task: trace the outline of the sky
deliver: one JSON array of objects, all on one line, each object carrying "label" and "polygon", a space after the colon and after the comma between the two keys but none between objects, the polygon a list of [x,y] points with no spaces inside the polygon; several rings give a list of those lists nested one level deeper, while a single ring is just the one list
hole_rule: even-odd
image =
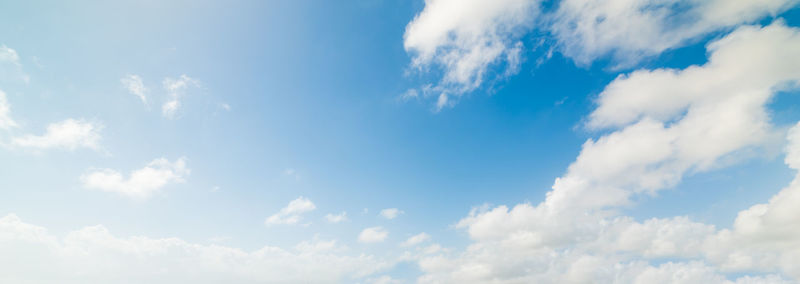
[{"label": "sky", "polygon": [[796,283],[800,281],[800,127],[800,0],[554,0],[150,1],[79,1],[7,1],[0,4],[0,283]]}]

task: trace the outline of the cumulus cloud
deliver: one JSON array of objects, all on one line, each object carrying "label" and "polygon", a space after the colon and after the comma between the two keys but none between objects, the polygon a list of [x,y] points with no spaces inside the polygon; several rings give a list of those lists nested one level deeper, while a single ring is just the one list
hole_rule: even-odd
[{"label": "cumulus cloud", "polygon": [[[534,226],[539,214],[530,204],[519,204],[512,209],[502,206],[481,212],[474,212],[457,226],[466,228],[474,242],[461,254],[424,256],[419,259],[420,268],[427,273],[418,280],[422,283],[481,283],[492,280],[498,283],[584,283],[593,282],[616,283],[794,283],[780,274],[791,277],[795,280],[800,279],[800,266],[793,260],[800,257],[800,231],[793,225],[800,221],[800,210],[795,206],[800,199],[800,173],[788,187],[782,190],[767,203],[755,205],[739,213],[731,229],[718,229],[714,226],[691,221],[688,217],[654,218],[639,223],[627,216],[601,217],[591,222],[578,223],[587,228],[578,235],[573,235],[567,243],[542,243],[543,232]],[[798,171],[800,151],[800,123],[789,132],[786,164]],[[726,276],[732,273],[741,274],[756,272],[757,276],[745,275],[730,281]],[[652,265],[649,260],[666,259],[677,259],[660,265]]]},{"label": "cumulus cloud", "polygon": [[298,224],[302,219],[302,214],[315,210],[316,208],[313,202],[308,199],[301,196],[296,199],[291,201],[286,207],[282,208],[279,212],[272,215],[265,220],[265,225],[277,225],[282,224],[291,225]]},{"label": "cumulus cloud", "polygon": [[360,233],[358,237],[358,241],[364,243],[372,243],[383,242],[388,236],[388,231],[379,226],[375,227],[366,228]]},{"label": "cumulus cloud", "polygon": [[16,122],[11,118],[11,107],[8,101],[5,93],[0,89],[0,129],[9,130],[7,129],[13,128],[18,126]]},{"label": "cumulus cloud", "polygon": [[617,130],[596,140],[587,141],[575,162],[569,167],[567,175],[557,180],[547,201],[571,207],[588,188],[600,195],[592,206],[613,206],[625,202],[630,193],[651,192],[674,185],[688,171],[696,172],[712,169],[723,158],[728,158],[742,150],[763,145],[776,137],[765,106],[775,93],[797,87],[800,76],[800,36],[797,29],[786,27],[780,20],[766,27],[745,26],[708,45],[710,56],[708,63],[679,70],[668,69],[640,70],[619,77],[608,85],[598,99],[598,107],[590,115],[587,125],[592,128],[619,128]]},{"label": "cumulus cloud", "polygon": [[185,178],[190,174],[190,170],[186,166],[186,158],[180,158],[173,162],[171,162],[165,158],[158,158],[149,163],[144,168],[133,171],[126,179],[119,171],[111,169],[93,169],[81,176],[81,181],[85,188],[121,194],[128,197],[140,199],[147,198],[159,191],[164,187],[170,184],[185,182]]},{"label": "cumulus cloud", "polygon": [[15,214],[0,218],[0,263],[3,268],[0,272],[0,279],[9,283],[339,283],[358,282],[389,267],[392,263],[367,254],[349,255],[334,241],[317,240],[301,242],[294,250],[268,246],[251,251],[226,246],[191,243],[178,238],[120,237],[112,235],[104,226],[92,226],[70,232],[63,237],[53,235],[44,228],[23,222]]},{"label": "cumulus cloud", "polygon": [[799,3],[794,0],[736,0],[689,1],[679,0],[653,0],[639,1],[617,0],[585,1],[581,0],[564,0],[559,3],[556,11],[550,16],[550,28],[558,43],[559,49],[567,56],[573,58],[579,65],[589,65],[592,61],[609,54],[619,66],[629,66],[644,58],[657,55],[666,50],[681,46],[694,39],[707,34],[744,23],[753,22],[767,16],[776,14]]},{"label": "cumulus cloud", "polygon": [[[542,10],[542,0],[507,0],[499,1],[477,0],[462,1],[452,0],[425,0],[425,8],[407,25],[404,37],[404,47],[412,58],[411,66],[422,72],[441,71],[441,79],[437,82],[406,93],[403,98],[423,96],[433,98],[437,110],[453,105],[458,97],[481,86],[490,74],[500,77],[516,74],[523,59],[524,47],[521,38],[533,38],[541,44],[550,45],[549,55],[555,50],[574,60],[578,65],[586,66],[599,59],[609,57],[612,67],[630,67],[644,59],[656,56],[667,50],[678,48],[715,32],[729,30],[742,24],[755,22],[769,16],[773,16],[797,5],[800,1],[792,0],[715,0],[711,1],[679,0],[647,0],[643,1],[613,0],[588,1],[580,0],[554,1],[552,9]],[[492,72],[494,67],[500,72]]]},{"label": "cumulus cloud", "polygon": [[125,89],[130,93],[134,95],[140,99],[143,103],[147,103],[147,95],[149,91],[144,85],[143,81],[141,77],[137,75],[128,75],[119,80]]},{"label": "cumulus cloud", "polygon": [[[786,283],[785,275],[800,280],[800,268],[793,259],[800,257],[800,230],[795,229],[800,213],[793,204],[800,202],[800,182],[795,181],[765,204],[759,204],[739,213],[731,229],[723,229],[693,221],[686,217],[658,218],[642,221],[619,215],[617,209],[632,202],[632,197],[645,193],[650,194],[677,184],[685,175],[720,167],[743,151],[772,143],[778,132],[771,124],[765,105],[776,92],[797,87],[800,80],[800,32],[778,21],[766,27],[742,27],[723,38],[709,44],[709,63],[680,70],[662,69],[636,71],[618,78],[607,86],[598,99],[598,105],[587,121],[588,127],[613,130],[598,139],[590,139],[564,175],[557,179],[544,201],[536,205],[525,203],[511,207],[477,208],[455,226],[466,230],[473,241],[463,252],[422,257],[417,261],[425,273],[417,280],[422,283],[590,283]],[[790,130],[786,162],[792,168],[800,167],[800,130]],[[741,275],[754,272],[762,275],[727,279],[732,272]],[[668,259],[674,260],[654,266],[650,261]]]},{"label": "cumulus cloud", "polygon": [[[12,135],[8,142],[4,141],[0,141],[0,146],[13,149],[18,148],[27,149],[38,151],[52,149],[58,149],[75,150],[79,148],[87,148],[95,150],[102,150],[100,145],[101,137],[100,132],[103,128],[103,124],[76,119],[67,119],[59,122],[52,123],[47,126],[44,134],[40,135]],[[11,117],[11,107],[4,92],[0,89],[0,129],[5,130],[9,130],[20,127]]]},{"label": "cumulus cloud", "polygon": [[26,135],[13,138],[11,142],[11,146],[39,150],[58,148],[70,150],[74,150],[78,148],[87,148],[96,150],[100,150],[100,141],[101,139],[100,130],[104,127],[100,124],[74,119],[69,119],[48,125],[46,131],[43,135]]},{"label": "cumulus cloud", "polygon": [[162,106],[162,113],[164,117],[170,118],[174,118],[181,105],[181,99],[185,94],[187,89],[191,87],[199,87],[201,82],[186,75],[181,75],[178,79],[170,78],[165,78],[162,83],[164,88],[167,92],[168,99]]},{"label": "cumulus cloud", "polygon": [[404,213],[403,211],[396,208],[388,208],[380,211],[379,215],[383,217],[383,218],[391,220]]},{"label": "cumulus cloud", "polygon": [[338,214],[332,214],[330,213],[325,216],[326,220],[331,223],[338,223],[343,222],[348,220],[346,212],[342,212]]},{"label": "cumulus cloud", "polygon": [[441,93],[457,96],[475,89],[481,85],[487,75],[489,67],[503,63],[507,72],[501,72],[501,76],[515,73],[519,64],[520,54],[523,48],[520,38],[524,35],[524,31],[533,25],[533,21],[539,13],[539,0],[504,0],[500,1],[484,0],[461,1],[457,0],[426,0],[424,9],[407,25],[404,37],[404,47],[412,56],[412,66],[420,70],[426,70],[432,67],[441,68],[444,75],[434,88],[441,101]]},{"label": "cumulus cloud", "polygon": [[[47,126],[44,134],[40,135],[12,135],[8,142],[4,141],[0,141],[0,146],[15,149],[29,149],[35,151],[39,151],[51,149],[58,149],[75,150],[79,148],[86,148],[96,150],[103,150],[100,144],[101,138],[100,132],[103,128],[103,124],[77,119],[67,119],[59,122],[52,123]],[[5,130],[9,130],[20,127],[11,117],[11,107],[4,92],[0,89],[0,129]]]}]

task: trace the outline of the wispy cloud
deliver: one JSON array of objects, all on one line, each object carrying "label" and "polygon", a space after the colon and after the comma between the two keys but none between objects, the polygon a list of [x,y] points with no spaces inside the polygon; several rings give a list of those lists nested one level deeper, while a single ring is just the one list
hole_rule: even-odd
[{"label": "wispy cloud", "polygon": [[265,221],[265,225],[291,225],[298,224],[302,219],[302,215],[316,209],[316,207],[314,203],[308,199],[301,196],[296,199],[291,201],[287,206],[283,208],[278,212],[268,217]]},{"label": "wispy cloud", "polygon": [[181,98],[186,95],[186,90],[191,87],[199,87],[201,82],[186,75],[181,75],[178,79],[169,78],[165,78],[162,83],[163,87],[167,92],[168,99],[162,106],[162,112],[163,116],[171,119],[175,117],[176,113],[181,105]]},{"label": "wispy cloud", "polygon": [[11,82],[22,82],[26,84],[30,82],[30,77],[23,71],[22,66],[20,62],[20,57],[16,51],[16,50],[10,48],[5,45],[0,45],[0,81]]},{"label": "wispy cloud", "polygon": [[125,89],[130,93],[134,95],[140,99],[143,103],[147,104],[147,95],[149,91],[145,86],[141,77],[137,75],[128,75],[119,80]]}]

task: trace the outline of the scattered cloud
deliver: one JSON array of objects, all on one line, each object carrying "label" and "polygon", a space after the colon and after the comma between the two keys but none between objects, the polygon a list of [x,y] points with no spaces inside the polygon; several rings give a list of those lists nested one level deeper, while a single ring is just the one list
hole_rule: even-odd
[{"label": "scattered cloud", "polygon": [[3,280],[12,283],[118,283],[122,282],[153,283],[338,283],[360,282],[391,267],[394,263],[368,254],[349,255],[334,241],[315,240],[302,242],[292,250],[269,246],[250,251],[218,244],[207,245],[188,242],[179,238],[119,237],[111,234],[107,228],[97,225],[69,232],[63,238],[53,235],[45,228],[23,222],[14,214],[0,218],[0,261],[4,266]]},{"label": "scattered cloud", "polygon": [[308,199],[301,196],[294,200],[290,202],[287,206],[283,208],[277,213],[272,215],[265,220],[265,225],[281,225],[279,224],[291,225],[298,224],[302,219],[302,214],[315,210],[316,206]]},{"label": "scattered cloud", "polygon": [[81,120],[71,119],[66,120],[48,125],[45,133],[39,136],[33,135],[27,135],[16,137],[11,140],[11,146],[39,150],[58,148],[70,150],[74,150],[80,148],[87,148],[97,150],[101,150],[100,143],[101,138],[100,131],[103,127],[102,125]]},{"label": "scattered cloud", "polygon": [[343,222],[348,220],[347,215],[347,213],[343,211],[343,212],[340,213],[335,215],[330,213],[325,216],[326,220],[331,223],[338,223]]},{"label": "scattered cloud", "polygon": [[178,79],[168,78],[170,77],[164,79],[162,83],[164,88],[167,92],[168,99],[162,106],[162,112],[163,116],[171,119],[175,117],[177,111],[181,105],[181,98],[185,96],[186,90],[190,87],[199,87],[201,82],[186,75],[181,75]]},{"label": "scattered cloud", "polygon": [[[16,148],[28,149],[38,151],[53,149],[58,149],[75,150],[79,148],[87,148],[99,151],[103,150],[100,145],[101,137],[100,132],[103,128],[103,124],[76,119],[67,119],[59,122],[53,123],[48,125],[44,134],[40,135],[15,135],[11,136],[8,142],[2,141],[0,145],[11,149]],[[20,127],[11,117],[11,107],[4,92],[0,89],[0,129],[5,130],[9,130]]]},{"label": "scattered cloud", "polygon": [[380,211],[380,216],[382,216],[382,217],[390,220],[395,218],[401,214],[405,213],[403,211],[396,208],[388,208]]},{"label": "scattered cloud", "polygon": [[144,85],[143,81],[140,76],[136,75],[128,75],[119,80],[124,88],[130,93],[138,97],[143,103],[147,104],[147,95],[149,91]]},{"label": "scattered cloud", "polygon": [[158,158],[147,164],[144,168],[136,170],[130,173],[129,177],[125,178],[120,172],[112,169],[93,169],[81,176],[81,180],[85,188],[121,194],[128,197],[139,199],[144,199],[159,191],[168,184],[179,183],[185,182],[185,178],[190,174],[190,170],[186,166],[186,158],[180,158],[173,162],[171,162],[165,158]]},{"label": "scattered cloud", "polygon": [[419,244],[430,240],[430,236],[426,233],[422,232],[409,238],[400,245],[404,246],[408,246],[406,247],[415,246]]},{"label": "scattered cloud", "polygon": [[364,243],[374,243],[383,242],[388,236],[388,232],[384,228],[377,226],[379,227],[372,227],[364,229],[358,236],[358,241]]}]

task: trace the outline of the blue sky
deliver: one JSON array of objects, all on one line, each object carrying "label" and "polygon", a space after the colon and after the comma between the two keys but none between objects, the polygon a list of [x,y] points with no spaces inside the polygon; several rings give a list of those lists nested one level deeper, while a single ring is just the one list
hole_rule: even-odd
[{"label": "blue sky", "polygon": [[582,283],[594,281],[628,283],[790,283],[797,280],[800,231],[780,229],[798,224],[800,212],[787,206],[795,199],[794,125],[800,118],[796,97],[800,70],[800,12],[797,1],[532,1],[356,1],[340,2],[306,1],[141,1],[45,3],[33,0],[0,5],[0,280],[21,283],[168,283],[193,281],[247,283]]}]

